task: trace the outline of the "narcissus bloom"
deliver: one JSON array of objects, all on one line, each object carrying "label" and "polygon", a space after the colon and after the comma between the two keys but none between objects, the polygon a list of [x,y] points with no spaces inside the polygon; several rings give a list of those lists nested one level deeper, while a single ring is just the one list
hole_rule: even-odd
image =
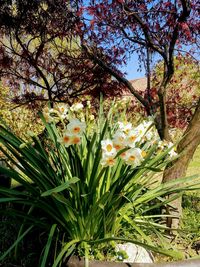
[{"label": "narcissus bloom", "polygon": [[65,131],[62,136],[58,141],[67,147],[71,145],[72,144],[71,139],[72,141],[72,135],[67,131]]},{"label": "narcissus bloom", "polygon": [[[150,140],[152,135],[151,136],[151,130],[150,130],[152,123],[152,121],[145,121],[141,123],[134,129],[137,130],[139,135],[142,137],[144,137],[144,134],[147,138],[147,140]],[[149,132],[150,134],[148,134]]]},{"label": "narcissus bloom", "polygon": [[125,160],[126,156],[126,151],[125,151],[123,152],[118,156],[122,159]]},{"label": "narcissus bloom", "polygon": [[101,160],[101,165],[104,167],[110,166],[111,167],[115,165],[116,161],[116,160],[113,156],[109,155],[110,156],[103,156]]},{"label": "narcissus bloom", "polygon": [[126,153],[126,155],[124,159],[127,165],[131,165],[136,166],[140,165],[143,160],[142,151],[140,148],[133,148],[129,149]]},{"label": "narcissus bloom", "polygon": [[70,108],[70,110],[73,112],[78,112],[84,108],[82,107],[84,107],[82,103],[77,103],[73,104]]},{"label": "narcissus bloom", "polygon": [[132,148],[134,148],[136,143],[136,142],[140,141],[140,137],[137,130],[133,130],[129,131],[129,132],[126,138],[126,145]]},{"label": "narcissus bloom", "polygon": [[118,151],[124,148],[125,146],[126,135],[121,131],[117,131],[114,135],[113,138],[113,144],[114,148]]},{"label": "narcissus bloom", "polygon": [[46,106],[43,110],[43,115],[47,123],[48,121],[49,123],[54,121],[54,119],[51,115],[50,109],[47,107]]},{"label": "narcissus bloom", "polygon": [[63,119],[67,117],[68,111],[69,109],[67,105],[65,104],[58,104],[55,108],[56,111],[58,111],[58,115]]},{"label": "narcissus bloom", "polygon": [[81,142],[81,138],[82,137],[78,136],[75,135],[71,137],[71,144],[80,144]]},{"label": "narcissus bloom", "polygon": [[103,156],[105,156],[105,155],[114,157],[116,154],[117,153],[115,148],[114,147],[112,140],[108,139],[104,140],[102,140],[101,143],[102,150],[103,152]]},{"label": "narcissus bloom", "polygon": [[132,123],[128,123],[127,121],[127,123],[119,122],[118,121],[119,129],[125,133],[126,134],[130,133],[129,132],[132,128]]},{"label": "narcissus bloom", "polygon": [[67,126],[67,130],[73,135],[80,135],[85,131],[86,127],[86,126],[85,122],[81,122],[80,120],[76,119],[72,119]]},{"label": "narcissus bloom", "polygon": [[168,150],[170,147],[171,149],[168,153],[168,154],[170,158],[170,159],[174,158],[178,155],[175,150],[174,144],[172,142],[168,142],[167,146]]}]

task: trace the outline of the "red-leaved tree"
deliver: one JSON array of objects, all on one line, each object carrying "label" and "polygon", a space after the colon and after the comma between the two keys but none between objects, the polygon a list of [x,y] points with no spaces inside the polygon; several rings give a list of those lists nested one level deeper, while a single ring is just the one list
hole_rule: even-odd
[{"label": "red-leaved tree", "polygon": [[[14,101],[20,105],[27,104],[35,108],[36,101],[50,101],[50,103],[64,101],[68,101],[87,92],[95,94],[95,92],[113,87],[119,87],[119,84],[111,79],[109,74],[97,64],[93,62],[84,50],[80,46],[80,39],[79,34],[83,23],[77,15],[78,7],[77,1],[54,1],[48,0],[38,1],[20,0],[14,1],[6,0],[0,2],[0,73],[1,79],[10,89],[10,94]],[[107,55],[101,55],[104,61]]]}]

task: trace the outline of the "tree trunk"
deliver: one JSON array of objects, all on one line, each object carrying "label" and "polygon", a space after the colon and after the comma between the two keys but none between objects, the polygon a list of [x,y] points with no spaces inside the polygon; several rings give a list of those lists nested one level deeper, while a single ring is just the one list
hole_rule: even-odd
[{"label": "tree trunk", "polygon": [[[177,151],[179,153],[181,153],[179,158],[175,161],[170,164],[165,170],[163,176],[163,182],[168,182],[168,181],[183,177],[186,175],[186,172],[190,162],[193,156],[195,151],[200,143],[200,101],[199,99],[198,105],[196,109],[192,119],[189,124],[183,136],[184,136],[180,142],[178,146]],[[180,198],[175,200],[171,203],[172,208],[168,211],[169,214],[174,216],[176,218],[168,218],[167,225],[169,227],[177,229],[179,224],[179,219],[182,214],[182,199]]]}]

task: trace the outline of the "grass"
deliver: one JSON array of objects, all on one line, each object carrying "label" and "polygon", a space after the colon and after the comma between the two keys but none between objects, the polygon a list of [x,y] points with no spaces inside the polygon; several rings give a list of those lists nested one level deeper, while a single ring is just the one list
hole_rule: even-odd
[{"label": "grass", "polygon": [[[200,239],[200,193],[199,191],[193,192],[194,191],[190,192],[187,192],[187,193],[183,195],[183,200],[182,204],[183,208],[183,215],[181,225],[184,229],[184,232],[180,232],[179,241],[181,246],[184,247],[185,252],[187,257],[194,257],[199,256],[199,248],[197,245]],[[200,145],[195,152],[193,158],[190,163],[187,171],[186,176],[190,176],[194,175],[199,174],[199,180],[200,178]],[[197,249],[194,248],[197,247]]]},{"label": "grass", "polygon": [[187,171],[187,176],[192,176],[190,175],[199,174],[200,176],[200,145],[195,152],[192,160],[190,163],[189,167]]}]

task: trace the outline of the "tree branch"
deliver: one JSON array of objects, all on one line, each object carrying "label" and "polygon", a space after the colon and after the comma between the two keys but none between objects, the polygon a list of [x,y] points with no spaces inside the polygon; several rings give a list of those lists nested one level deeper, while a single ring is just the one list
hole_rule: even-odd
[{"label": "tree branch", "polygon": [[83,49],[88,55],[91,59],[92,60],[105,70],[112,76],[114,77],[120,82],[125,85],[136,98],[146,109],[149,116],[150,114],[149,107],[149,103],[137,92],[129,81],[123,77],[122,77],[117,73],[109,66],[103,61],[92,53],[89,50],[86,45],[82,44],[81,46]]}]

